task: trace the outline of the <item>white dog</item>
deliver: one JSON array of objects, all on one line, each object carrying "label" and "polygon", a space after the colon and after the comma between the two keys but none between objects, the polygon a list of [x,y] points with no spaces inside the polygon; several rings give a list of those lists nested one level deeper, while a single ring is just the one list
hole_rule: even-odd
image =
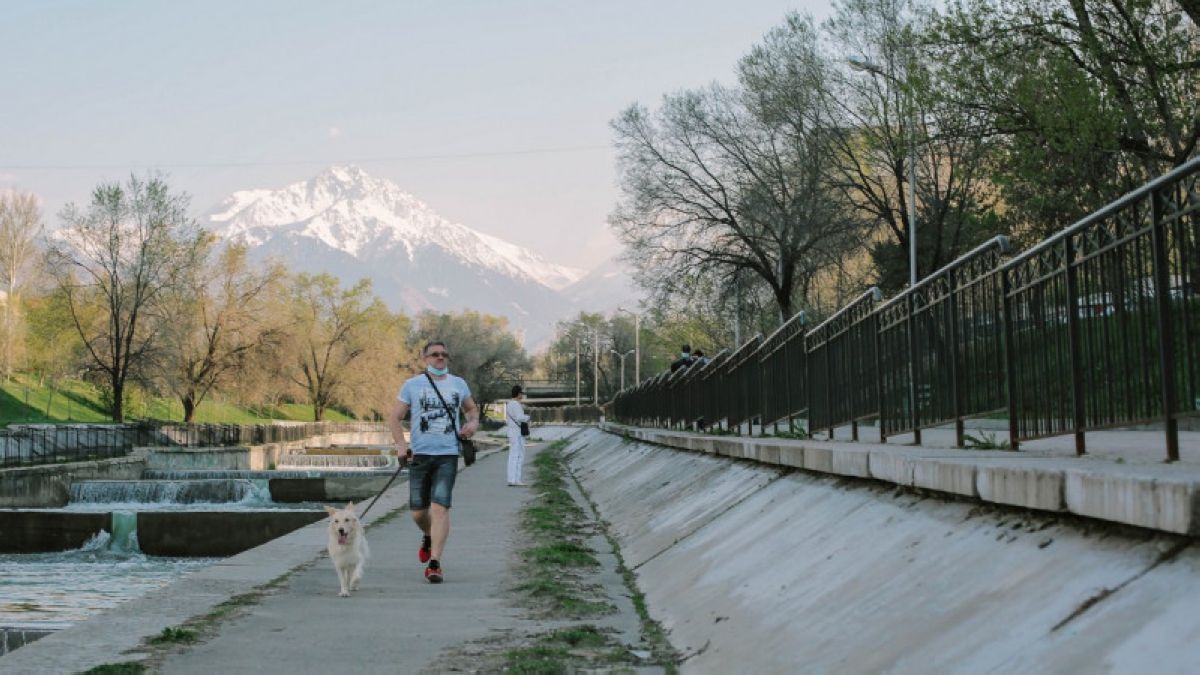
[{"label": "white dog", "polygon": [[363,529],[354,509],[354,505],[351,501],[343,510],[325,506],[330,518],[328,529],[328,544],[327,549],[339,579],[340,587],[340,597],[348,597],[353,590],[357,590],[361,578],[364,565],[369,555],[369,549]]}]

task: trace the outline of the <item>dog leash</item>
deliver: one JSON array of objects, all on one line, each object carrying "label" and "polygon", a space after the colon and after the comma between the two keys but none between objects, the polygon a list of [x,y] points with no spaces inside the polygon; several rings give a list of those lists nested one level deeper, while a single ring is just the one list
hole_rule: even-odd
[{"label": "dog leash", "polygon": [[359,514],[359,518],[363,518],[374,505],[382,495],[393,483],[407,465],[407,456],[402,456],[398,458],[398,469],[361,514]]}]

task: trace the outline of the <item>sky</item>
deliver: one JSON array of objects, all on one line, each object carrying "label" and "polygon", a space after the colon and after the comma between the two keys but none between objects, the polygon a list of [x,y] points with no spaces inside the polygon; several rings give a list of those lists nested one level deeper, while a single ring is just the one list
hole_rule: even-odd
[{"label": "sky", "polygon": [[46,227],[55,228],[64,203],[84,204],[96,184],[161,170],[175,189],[189,193],[198,218],[235,190],[280,187],[309,178],[331,164],[355,164],[377,177],[390,179],[450,220],[529,248],[553,262],[591,269],[621,249],[605,222],[620,197],[609,121],[634,102],[654,108],[665,94],[733,81],[737,61],[792,10],[825,19],[831,8],[819,0],[462,0],[422,1],[209,0],[205,2],[0,0],[0,57],[5,79],[0,104],[0,189],[20,189],[40,195]]}]

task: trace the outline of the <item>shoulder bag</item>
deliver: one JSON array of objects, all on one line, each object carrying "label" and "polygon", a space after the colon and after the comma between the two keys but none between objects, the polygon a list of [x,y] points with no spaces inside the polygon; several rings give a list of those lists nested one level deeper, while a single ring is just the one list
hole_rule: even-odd
[{"label": "shoulder bag", "polygon": [[508,418],[518,425],[520,430],[520,434],[522,437],[526,437],[530,436],[530,428],[528,422],[521,422],[517,423],[515,419],[509,414]]},{"label": "shoulder bag", "polygon": [[425,376],[430,383],[446,411],[449,418],[454,428],[455,437],[458,441],[463,459],[466,466],[470,466],[474,464],[476,460],[476,448],[473,441],[469,439],[464,439],[459,435],[456,417],[444,399],[431,376],[426,371]]}]

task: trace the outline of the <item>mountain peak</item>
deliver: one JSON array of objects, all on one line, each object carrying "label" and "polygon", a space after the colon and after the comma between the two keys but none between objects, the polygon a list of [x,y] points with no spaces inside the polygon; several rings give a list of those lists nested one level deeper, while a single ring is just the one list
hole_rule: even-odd
[{"label": "mountain peak", "polygon": [[476,268],[484,268],[512,278],[537,283],[557,290],[581,278],[582,271],[548,262],[529,250],[445,219],[391,181],[376,178],[354,165],[333,165],[309,179],[275,190],[252,190],[235,192],[210,214],[206,222],[223,236],[256,246],[281,237],[315,239],[329,247],[359,258],[401,255],[411,261],[418,249],[437,249]]}]

